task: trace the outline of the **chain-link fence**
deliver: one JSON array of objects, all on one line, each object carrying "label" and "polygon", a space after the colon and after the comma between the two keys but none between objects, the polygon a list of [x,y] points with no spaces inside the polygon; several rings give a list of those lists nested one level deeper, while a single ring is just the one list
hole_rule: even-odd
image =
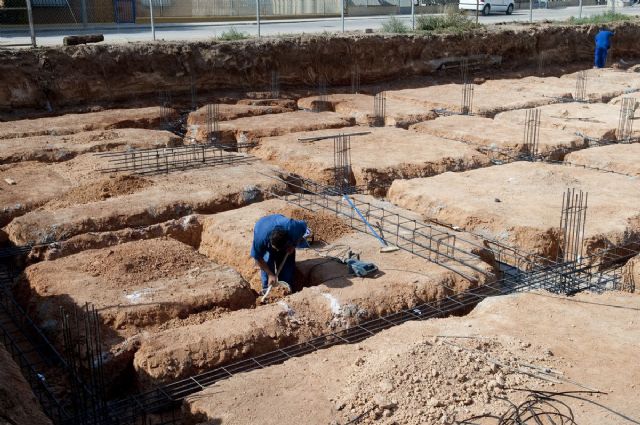
[{"label": "chain-link fence", "polygon": [[[333,31],[346,30],[344,21],[335,25],[336,19],[345,18],[349,19],[346,31],[368,29],[370,24],[356,24],[358,18],[393,16],[401,15],[408,23],[409,15],[434,14],[457,8],[459,0],[0,0],[0,46],[35,44],[35,39],[30,38],[30,22],[41,44],[61,44],[63,35],[103,33],[110,42],[156,40],[156,30],[160,32],[158,38],[173,40],[190,40],[217,37],[230,28],[222,29],[222,24],[234,25],[245,34],[251,36],[260,36],[260,19],[264,25],[269,21],[282,19],[302,22],[306,19],[334,19],[334,24],[318,23],[313,29],[311,24],[300,24],[296,27],[283,25],[283,31],[273,30],[267,34]],[[609,11],[616,4],[622,5],[632,0],[514,0],[515,9],[546,9],[583,5],[608,4]],[[379,27],[384,20],[379,20],[372,25]],[[206,30],[197,30],[207,24],[211,26]],[[521,11],[519,20],[527,19]],[[507,0],[485,0],[495,2],[503,2]],[[541,12],[540,19],[547,19]],[[515,18],[501,18],[508,21]],[[58,37],[54,39],[55,30]]]}]

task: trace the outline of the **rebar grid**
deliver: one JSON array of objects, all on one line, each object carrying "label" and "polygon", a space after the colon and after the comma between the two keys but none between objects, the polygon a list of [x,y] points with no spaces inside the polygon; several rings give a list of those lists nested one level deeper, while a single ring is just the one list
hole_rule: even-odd
[{"label": "rebar grid", "polygon": [[619,121],[616,136],[618,142],[626,143],[630,143],[632,138],[634,117],[637,106],[637,103],[635,99],[628,97],[622,99],[620,107]]},{"label": "rebar grid", "polygon": [[208,104],[206,109],[207,113],[206,117],[206,127],[207,135],[206,135],[208,143],[213,144],[218,142],[220,137],[219,130],[219,123],[220,119],[219,108],[219,104],[215,103],[216,104]]},{"label": "rebar grid", "polygon": [[[362,201],[356,198],[351,198],[352,201],[370,223],[375,223],[380,230],[385,234],[387,243],[396,245],[401,249],[440,265],[472,281],[478,279],[468,274],[469,269],[482,274],[486,271],[475,264],[481,261],[479,256],[470,251],[482,248],[481,244],[473,244],[466,240],[458,238],[456,234],[443,227],[422,223],[415,219],[404,216],[368,202]],[[355,230],[365,233],[370,234],[370,230],[353,209],[343,198],[338,190],[312,181],[292,176],[286,181],[278,177],[268,176],[287,184],[290,189],[285,192],[271,194],[301,208],[316,212],[321,211],[328,211],[345,220]],[[459,239],[466,245],[466,250],[456,245]]]},{"label": "rebar grid", "polygon": [[276,99],[280,97],[280,76],[279,71],[275,70],[271,71],[270,93],[270,98]]},{"label": "rebar grid", "polygon": [[473,99],[474,89],[474,85],[465,82],[462,86],[462,93],[461,112],[459,112],[463,115],[472,115]]},{"label": "rebar grid", "polygon": [[128,172],[140,175],[167,174],[170,172],[207,167],[245,163],[253,161],[253,157],[224,151],[228,148],[235,148],[235,146],[228,146],[217,144],[208,144],[206,145],[188,145],[171,148],[156,148],[118,152],[100,153],[94,155],[108,158],[109,166],[98,170],[103,173]]},{"label": "rebar grid", "polygon": [[379,126],[385,126],[386,110],[386,95],[384,91],[377,93],[374,97],[374,125]]},{"label": "rebar grid", "polygon": [[576,81],[575,101],[581,102],[585,102],[588,100],[587,95],[586,87],[587,81],[587,73],[584,71],[582,71],[577,74]]},{"label": "rebar grid", "polygon": [[523,143],[525,151],[526,151],[530,161],[535,161],[538,156],[538,152],[540,128],[540,109],[527,109],[525,117],[524,134],[524,139]]},{"label": "rebar grid", "polygon": [[320,113],[318,112],[323,112],[327,110],[328,99],[327,92],[327,79],[323,76],[318,77],[318,95],[316,100],[313,104],[313,112]]},{"label": "rebar grid", "polygon": [[354,65],[351,71],[351,94],[355,94],[359,93],[360,89],[361,78],[359,65],[357,64],[355,65]]},{"label": "rebar grid", "polygon": [[354,187],[352,175],[351,158],[351,137],[348,135],[342,134],[334,137],[334,188],[341,194],[349,194],[354,193]]}]

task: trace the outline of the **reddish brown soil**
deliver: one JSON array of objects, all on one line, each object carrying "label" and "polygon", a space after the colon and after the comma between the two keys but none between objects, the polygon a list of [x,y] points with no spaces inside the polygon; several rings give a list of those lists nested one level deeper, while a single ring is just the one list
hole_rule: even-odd
[{"label": "reddish brown soil", "polygon": [[640,299],[637,295],[609,293],[603,295],[583,294],[568,298],[552,296],[546,293],[531,293],[486,299],[469,316],[408,323],[385,331],[358,344],[337,346],[287,361],[283,364],[236,375],[188,398],[185,405],[195,421],[236,425],[260,423],[267,425],[307,423],[309,411],[313,411],[314,423],[345,424],[357,417],[360,424],[454,424],[477,414],[502,414],[510,407],[505,398],[518,404],[526,394],[515,388],[548,391],[584,391],[588,388],[605,392],[599,395],[579,394],[581,399],[559,398],[574,411],[576,423],[587,425],[623,424],[640,418],[640,407],[636,401],[640,396],[640,369],[632,367],[640,336],[637,325]]},{"label": "reddish brown soil", "polygon": [[254,202],[270,196],[270,191],[279,192],[284,184],[270,177],[276,175],[274,170],[259,163],[255,162],[250,164],[223,166],[172,173],[153,177],[154,184],[134,193],[89,203],[70,206],[53,210],[43,209],[26,214],[13,220],[5,229],[11,240],[16,244],[35,243],[48,243],[67,239],[73,236],[89,232],[102,232],[155,224],[178,218],[195,213],[214,213],[231,209]]},{"label": "reddish brown soil", "polygon": [[438,174],[448,171],[460,171],[490,165],[489,158],[470,146],[457,141],[391,127],[375,128],[358,127],[290,134],[282,136],[262,139],[258,147],[252,150],[253,154],[290,172],[318,182],[332,186],[335,181],[335,173],[334,142],[332,137],[312,142],[301,142],[297,139],[341,134],[360,133],[371,133],[350,137],[351,168],[353,175],[350,182],[377,196],[384,196],[394,179],[424,177]]},{"label": "reddish brown soil", "polygon": [[[0,122],[0,139],[6,139],[46,135],[65,135],[94,130],[106,130],[120,128],[159,128],[163,123],[163,114],[160,107],[151,107],[136,109],[111,109],[98,112],[93,112],[82,114],[69,114],[61,116],[4,122]],[[176,120],[179,114],[174,110],[169,108],[167,118],[171,120]]]},{"label": "reddish brown soil", "polygon": [[[245,117],[258,116],[270,114],[275,114],[285,112],[293,112],[295,108],[283,106],[234,104],[218,104],[218,114],[217,119],[220,121],[227,121]],[[192,137],[198,140],[205,140],[207,133],[208,105],[206,105],[189,114],[187,120],[187,137]]]},{"label": "reddish brown soil", "polygon": [[637,201],[640,197],[640,189],[634,180],[624,176],[571,166],[524,162],[515,163],[460,173],[447,173],[426,179],[396,180],[389,191],[389,200],[403,207],[421,213],[425,219],[433,219],[479,233],[491,239],[501,241],[530,253],[536,253],[555,260],[559,247],[559,227],[563,193],[570,187],[590,193],[585,234],[585,255],[592,255],[600,248],[637,242],[640,237],[640,218]]},{"label": "reddish brown soil", "polygon": [[154,184],[149,180],[138,176],[122,175],[108,177],[95,182],[74,188],[56,199],[47,203],[44,208],[53,210],[67,207],[73,205],[100,201],[119,196],[131,194]]},{"label": "reddish brown soil", "polygon": [[[103,322],[123,337],[130,337],[143,328],[151,331],[163,322],[177,318],[184,318],[193,313],[223,308],[232,310],[252,306],[255,298],[248,285],[235,271],[212,262],[186,245],[171,239],[162,238],[125,243],[113,247],[86,251],[56,260],[39,263],[26,269],[23,283],[31,293],[32,308],[41,322],[48,323],[56,320],[56,304],[68,307],[73,304],[82,306],[86,302],[90,302],[98,308]],[[113,345],[113,340],[106,339]]]},{"label": "reddish brown soil", "polygon": [[569,154],[565,159],[566,161],[579,166],[584,166],[598,168],[605,170],[636,176],[640,175],[640,163],[637,161],[640,156],[640,144],[616,144],[586,149]]},{"label": "reddish brown soil", "polygon": [[130,148],[141,149],[156,147],[170,147],[182,144],[182,140],[177,136],[167,131],[140,129],[118,129],[114,130],[100,130],[76,133],[62,136],[54,136],[50,135],[16,138],[3,140],[0,155],[0,164],[7,163],[28,161],[55,162],[65,161],[84,153],[117,150],[125,150]]}]

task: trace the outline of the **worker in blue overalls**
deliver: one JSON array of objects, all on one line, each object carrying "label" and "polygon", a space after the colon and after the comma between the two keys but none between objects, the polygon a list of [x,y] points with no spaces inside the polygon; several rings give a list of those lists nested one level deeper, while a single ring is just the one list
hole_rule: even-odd
[{"label": "worker in blue overalls", "polygon": [[595,58],[594,62],[595,68],[604,68],[606,63],[608,49],[610,48],[610,38],[615,34],[607,29],[601,29],[595,37]]},{"label": "worker in blue overalls", "polygon": [[[261,270],[262,289],[264,294],[270,285],[274,285],[280,280],[288,283],[292,290],[294,290],[295,260],[295,250],[297,246],[303,247],[307,246],[305,238],[311,234],[305,221],[291,219],[279,214],[274,214],[259,219],[254,226],[254,237],[250,255],[257,263]],[[276,276],[277,266],[281,268]],[[286,257],[286,261],[281,264]]]}]

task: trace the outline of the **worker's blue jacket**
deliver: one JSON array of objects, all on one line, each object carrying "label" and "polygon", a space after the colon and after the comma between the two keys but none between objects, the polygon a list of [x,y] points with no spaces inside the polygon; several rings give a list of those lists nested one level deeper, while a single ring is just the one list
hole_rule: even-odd
[{"label": "worker's blue jacket", "polygon": [[257,221],[254,227],[254,237],[250,256],[255,259],[264,259],[268,252],[272,258],[275,254],[275,250],[270,245],[269,239],[272,231],[277,227],[282,227],[288,233],[290,243],[294,244],[304,237],[307,227],[306,223],[303,221],[291,219],[279,214],[274,214],[262,218]]},{"label": "worker's blue jacket", "polygon": [[610,47],[610,38],[614,35],[613,32],[606,30],[600,30],[595,37],[596,48],[600,48],[609,49]]}]

